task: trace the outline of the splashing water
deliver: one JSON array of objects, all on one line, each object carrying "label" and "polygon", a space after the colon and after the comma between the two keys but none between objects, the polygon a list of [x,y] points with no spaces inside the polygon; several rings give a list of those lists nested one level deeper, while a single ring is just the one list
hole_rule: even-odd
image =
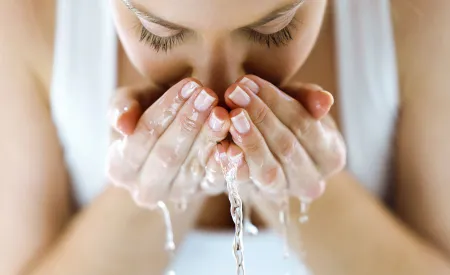
[{"label": "splashing water", "polygon": [[289,198],[286,194],[281,204],[280,210],[279,213],[279,221],[282,227],[282,235],[284,244],[283,245],[283,255],[285,259],[288,259],[290,256],[288,238],[288,228],[290,220],[289,219]]},{"label": "splashing water", "polygon": [[244,202],[244,231],[247,235],[254,236],[258,235],[259,231],[257,227],[252,223],[251,216],[251,207],[250,198],[247,198]]},{"label": "splashing water", "polygon": [[308,222],[309,218],[308,214],[311,203],[311,201],[301,198],[300,199],[300,213],[299,222],[302,224],[304,224]]},{"label": "splashing water", "polygon": [[[157,206],[161,211],[162,213],[165,226],[166,235],[165,246],[165,250],[170,254],[168,255],[172,258],[174,255],[176,247],[174,240],[174,236],[172,224],[170,214],[170,212],[165,203],[161,201],[157,202]],[[166,275],[176,275],[175,271],[173,270],[169,270]]]},{"label": "splashing water", "polygon": [[226,180],[228,193],[231,206],[230,210],[232,218],[235,224],[235,234],[233,246],[233,254],[234,254],[237,266],[237,275],[245,275],[244,260],[243,232],[243,206],[241,198],[239,194],[238,189],[236,182],[237,172],[237,164],[232,161],[225,161],[228,163],[224,163],[223,158],[219,158],[221,167]]}]

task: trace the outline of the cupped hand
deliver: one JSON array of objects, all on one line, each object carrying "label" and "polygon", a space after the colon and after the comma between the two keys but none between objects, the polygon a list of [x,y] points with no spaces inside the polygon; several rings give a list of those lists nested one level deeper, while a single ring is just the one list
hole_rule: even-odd
[{"label": "cupped hand", "polygon": [[238,174],[248,176],[248,180],[256,185],[260,193],[271,199],[278,200],[284,198],[287,190],[290,196],[294,196],[306,200],[315,200],[323,194],[325,187],[325,179],[343,169],[346,161],[346,148],[342,137],[331,117],[327,114],[333,102],[333,96],[316,85],[300,85],[287,88],[282,91],[270,83],[256,76],[250,75],[244,77],[230,87],[225,94],[226,103],[232,110],[230,114],[232,125],[230,129],[234,144],[228,146],[231,150],[219,146],[218,150],[223,154],[228,153],[230,160],[232,156],[242,156],[243,160],[234,157],[239,167]]},{"label": "cupped hand", "polygon": [[228,112],[223,108],[217,106],[217,95],[211,90],[202,86],[200,82],[194,79],[184,79],[169,89],[154,103],[152,97],[162,93],[148,88],[142,89],[136,89],[124,88],[119,90],[115,96],[111,108],[111,123],[114,129],[122,134],[120,138],[112,142],[107,160],[107,173],[110,179],[115,185],[128,189],[139,206],[153,209],[159,201],[172,201],[176,203],[184,203],[197,194],[202,187],[209,187],[205,182],[215,182],[217,177],[224,178],[221,171],[206,171],[205,166],[215,159],[214,150],[217,143],[225,139],[229,131],[230,121]]}]

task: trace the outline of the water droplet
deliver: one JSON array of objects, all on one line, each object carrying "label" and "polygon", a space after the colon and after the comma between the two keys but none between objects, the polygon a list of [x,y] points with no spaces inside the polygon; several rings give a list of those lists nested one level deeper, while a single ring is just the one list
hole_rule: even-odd
[{"label": "water droplet", "polygon": [[301,198],[300,201],[300,213],[299,222],[302,224],[306,224],[304,223],[308,222],[309,218],[308,214],[311,202],[307,200]]},{"label": "water droplet", "polygon": [[279,213],[279,220],[282,227],[282,236],[284,244],[283,245],[283,255],[284,259],[288,259],[290,256],[288,238],[289,215],[289,198],[286,194],[285,197],[282,202]]},{"label": "water droplet", "polygon": [[259,231],[257,227],[252,223],[251,218],[251,210],[250,201],[249,203],[248,201],[244,203],[244,230],[247,235],[255,236],[258,235]]}]

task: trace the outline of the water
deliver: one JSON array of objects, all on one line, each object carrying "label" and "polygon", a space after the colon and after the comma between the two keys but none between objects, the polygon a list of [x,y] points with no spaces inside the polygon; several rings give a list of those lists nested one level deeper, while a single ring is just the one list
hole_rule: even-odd
[{"label": "water", "polygon": [[237,269],[237,275],[245,275],[244,260],[243,231],[243,205],[242,200],[239,194],[238,189],[236,182],[237,164],[232,161],[227,161],[227,155],[219,158],[222,170],[226,180],[228,193],[231,206],[230,210],[232,218],[235,224],[235,235],[233,245],[233,253],[236,261]]},{"label": "water", "polygon": [[257,227],[252,223],[251,216],[252,211],[251,210],[251,205],[250,198],[246,198],[244,202],[244,230],[245,234],[252,236],[254,236],[258,235],[259,231]]},{"label": "water", "polygon": [[284,244],[283,245],[283,255],[286,260],[290,257],[289,248],[288,236],[289,216],[289,198],[286,194],[281,205],[279,213],[279,221],[281,225],[282,229],[282,236]]},{"label": "water", "polygon": [[311,203],[311,201],[301,198],[300,199],[300,212],[299,221],[302,225],[303,224],[307,223],[309,219],[309,215],[308,214]]},{"label": "water", "polygon": [[[165,238],[165,250],[168,252],[170,257],[173,258],[176,248],[176,246],[174,240],[173,228],[170,216],[170,212],[167,207],[165,203],[161,201],[160,200],[157,204],[158,208],[160,209],[162,213],[165,226],[166,235]],[[166,275],[176,275],[175,271],[173,270],[169,270]]]}]

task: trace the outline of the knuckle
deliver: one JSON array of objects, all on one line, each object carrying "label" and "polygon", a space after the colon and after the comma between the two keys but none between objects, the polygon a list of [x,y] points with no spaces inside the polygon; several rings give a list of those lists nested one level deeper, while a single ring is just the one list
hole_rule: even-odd
[{"label": "knuckle", "polygon": [[200,135],[200,136],[202,143],[203,144],[207,145],[207,146],[211,144],[215,145],[218,141],[220,141],[224,139],[223,137],[219,137],[211,133],[210,131],[204,129],[207,129],[205,128],[204,127]]},{"label": "knuckle", "polygon": [[315,122],[309,119],[305,118],[299,118],[298,120],[294,120],[291,128],[295,135],[299,138],[305,138],[309,136],[310,135],[315,124]]},{"label": "knuckle", "polygon": [[269,111],[270,111],[268,106],[264,104],[263,105],[256,109],[255,111],[252,119],[254,124],[257,126],[261,125],[262,124],[266,121]]},{"label": "knuckle", "polygon": [[178,153],[176,149],[170,146],[162,146],[160,147],[155,149],[155,155],[158,160],[162,165],[163,168],[167,168],[180,166],[181,165],[183,160],[179,153]]},{"label": "knuckle", "polygon": [[273,167],[263,167],[259,180],[260,185],[265,191],[274,192],[283,188],[282,184],[283,172],[280,166],[274,166],[276,167],[271,166]]},{"label": "knuckle", "polygon": [[163,129],[162,125],[148,118],[143,117],[145,118],[142,121],[141,119],[141,124],[143,128],[143,131],[149,134],[149,135],[153,135],[158,137],[163,133]]},{"label": "knuckle", "polygon": [[278,139],[277,143],[279,147],[278,150],[279,157],[281,161],[285,162],[289,162],[294,154],[298,149],[299,143],[297,139],[292,135],[288,134],[290,135],[284,134],[286,135],[281,135]]},{"label": "knuckle", "polygon": [[199,122],[198,124],[195,117],[193,116],[195,115],[190,116],[186,115],[182,115],[179,120],[180,128],[181,126],[181,131],[187,134],[191,134],[196,132],[199,131],[200,127],[200,126]]},{"label": "knuckle", "polygon": [[187,164],[185,168],[186,170],[193,179],[198,180],[199,180],[204,177],[205,173],[205,169],[204,166],[201,165],[200,161],[196,158],[192,158]]},{"label": "knuckle", "polygon": [[250,154],[252,154],[258,152],[262,150],[262,143],[263,141],[259,138],[255,140],[254,140],[247,138],[243,138],[245,139],[241,139],[237,142],[244,150],[244,151]]}]

